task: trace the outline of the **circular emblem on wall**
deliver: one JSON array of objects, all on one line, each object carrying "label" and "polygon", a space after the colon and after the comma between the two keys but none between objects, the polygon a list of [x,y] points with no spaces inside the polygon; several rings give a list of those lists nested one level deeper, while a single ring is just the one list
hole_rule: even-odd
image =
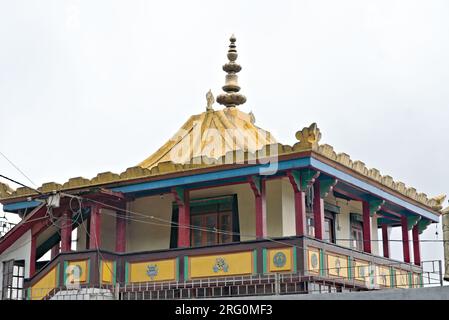
[{"label": "circular emblem on wall", "polygon": [[311,258],[311,265],[313,269],[314,267],[314,269],[318,267],[318,257],[316,253],[312,253]]},{"label": "circular emblem on wall", "polygon": [[274,255],[273,260],[273,262],[276,267],[279,268],[284,267],[286,263],[286,255],[282,252],[278,252]]}]

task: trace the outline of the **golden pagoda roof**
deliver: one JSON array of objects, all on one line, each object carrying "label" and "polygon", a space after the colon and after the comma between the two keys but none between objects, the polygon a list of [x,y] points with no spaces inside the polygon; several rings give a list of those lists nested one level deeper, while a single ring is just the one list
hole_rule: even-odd
[{"label": "golden pagoda roof", "polygon": [[179,164],[192,163],[194,159],[206,157],[209,158],[219,158],[229,152],[236,151],[250,152],[254,153],[266,145],[274,144],[276,141],[270,132],[264,130],[258,127],[254,124],[255,120],[253,115],[245,113],[234,107],[229,107],[222,110],[216,110],[210,109],[198,115],[192,115],[176,134],[160,148],[154,153],[137,165],[143,168],[150,169],[162,162],[171,162]]},{"label": "golden pagoda roof", "polygon": [[[158,178],[171,174],[195,174],[197,169],[220,170],[223,164],[241,164],[239,160],[244,159],[243,164],[247,164],[252,160],[276,156],[280,159],[304,156],[304,152],[309,152],[311,156],[326,160],[331,165],[346,171],[350,174],[365,179],[370,183],[381,187],[392,193],[400,196],[437,213],[441,213],[445,195],[429,197],[424,193],[418,193],[415,188],[406,186],[403,182],[393,180],[391,176],[382,174],[376,168],[367,168],[362,161],[353,161],[348,154],[335,152],[332,146],[325,144],[319,144],[321,137],[320,131],[315,123],[296,132],[298,142],[291,146],[278,143],[270,133],[256,126],[254,116],[241,111],[235,107],[246,102],[246,97],[241,94],[237,74],[242,68],[236,63],[237,55],[235,43],[236,39],[232,35],[227,56],[229,61],[223,66],[223,70],[227,73],[223,93],[218,96],[217,102],[225,106],[224,110],[213,110],[214,99],[210,90],[207,95],[207,106],[205,112],[190,117],[174,136],[155,152],[136,166],[127,169],[121,173],[104,172],[91,179],[79,177],[72,178],[63,184],[53,182],[45,183],[37,190],[42,193],[51,193],[55,191],[74,191],[115,184],[127,183],[138,180]],[[35,190],[25,187],[20,187],[15,190],[0,181],[0,202],[10,202],[39,194]]]}]

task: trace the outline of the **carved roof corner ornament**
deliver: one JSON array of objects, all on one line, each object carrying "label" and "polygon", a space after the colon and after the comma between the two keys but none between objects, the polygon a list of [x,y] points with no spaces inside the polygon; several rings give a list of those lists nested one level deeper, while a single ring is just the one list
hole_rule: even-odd
[{"label": "carved roof corner ornament", "polygon": [[313,150],[317,150],[318,148],[318,142],[320,141],[321,137],[321,133],[316,123],[312,123],[309,127],[306,127],[296,133],[296,138],[300,141],[293,146],[294,151]]},{"label": "carved roof corner ornament", "polygon": [[11,196],[14,190],[7,184],[5,183],[1,183],[0,181],[0,198],[7,198]]},{"label": "carved roof corner ornament", "polygon": [[433,202],[432,203],[432,207],[434,210],[439,211],[443,209],[443,203],[446,198],[446,195],[443,194],[432,197],[429,201]]},{"label": "carved roof corner ornament", "polygon": [[213,106],[215,99],[210,89],[209,90],[206,95],[207,104],[206,109],[206,111],[214,111]]},{"label": "carved roof corner ornament", "polygon": [[227,57],[229,61],[223,66],[223,70],[227,73],[225,80],[225,84],[222,88],[225,93],[218,95],[217,102],[227,107],[235,107],[242,104],[246,103],[246,97],[239,92],[241,88],[238,84],[238,77],[237,73],[241,71],[242,67],[235,62],[238,56],[235,43],[236,39],[233,34],[230,39],[230,43],[228,52]]}]

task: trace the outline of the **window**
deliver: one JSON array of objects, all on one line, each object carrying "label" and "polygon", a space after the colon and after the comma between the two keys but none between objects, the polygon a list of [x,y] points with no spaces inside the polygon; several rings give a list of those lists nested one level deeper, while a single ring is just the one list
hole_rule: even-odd
[{"label": "window", "polygon": [[361,251],[363,251],[363,224],[360,222],[355,221],[351,221],[351,248]]},{"label": "window", "polygon": [[[190,201],[190,223],[192,227],[190,231],[190,239],[192,247],[214,245],[240,241],[239,230],[237,196],[228,196],[200,199],[195,199]],[[171,232],[171,240],[170,247],[173,248],[177,247],[177,227],[173,226]],[[178,218],[178,206],[174,203],[173,210],[172,221],[176,222]],[[223,232],[217,232],[213,230],[223,230]]]},{"label": "window", "polygon": [[334,243],[335,243],[335,221],[334,214],[328,211],[325,211],[324,227],[324,231],[323,240],[327,242]]},{"label": "window", "polygon": [[16,260],[10,260],[3,263],[3,272],[2,299],[9,299],[18,300],[23,298],[23,291],[24,271],[24,261],[22,260],[14,261]]},{"label": "window", "polygon": [[[232,241],[231,233],[232,231],[232,212],[217,212],[213,213],[192,215],[191,220],[191,224],[199,228],[191,230],[191,246],[195,247],[198,246],[204,246],[217,244],[224,243],[228,243]],[[229,233],[210,232],[210,230],[224,230]]]}]

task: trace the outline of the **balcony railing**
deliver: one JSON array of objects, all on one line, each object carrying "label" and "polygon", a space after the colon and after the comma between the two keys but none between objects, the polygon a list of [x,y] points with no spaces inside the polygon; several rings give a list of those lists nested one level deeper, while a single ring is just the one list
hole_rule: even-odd
[{"label": "balcony railing", "polygon": [[[438,285],[442,283],[441,265],[436,262],[424,262],[422,267],[376,256],[333,244],[306,237],[292,237],[279,239],[236,243],[215,246],[120,254],[99,250],[64,253],[58,255],[31,278],[26,280],[24,296],[28,299],[81,299],[81,295],[86,299],[172,299],[205,298],[284,294],[298,294],[332,292],[362,291],[395,288],[409,288]],[[191,258],[223,256],[243,253],[252,253],[251,263],[253,271],[248,274],[229,276],[223,273],[218,276],[198,276],[197,265],[191,263]],[[289,271],[273,272],[270,265],[270,252],[292,249],[292,267]],[[176,275],[169,281],[150,281],[155,261],[161,263],[165,261],[174,261]],[[74,275],[79,277],[78,285],[69,284],[68,279]],[[53,288],[42,287],[41,283],[48,283],[49,279],[55,283]],[[133,275],[132,266],[141,270],[140,278]],[[75,264],[81,269],[77,271],[72,268]],[[382,274],[386,270],[389,274]]]}]

